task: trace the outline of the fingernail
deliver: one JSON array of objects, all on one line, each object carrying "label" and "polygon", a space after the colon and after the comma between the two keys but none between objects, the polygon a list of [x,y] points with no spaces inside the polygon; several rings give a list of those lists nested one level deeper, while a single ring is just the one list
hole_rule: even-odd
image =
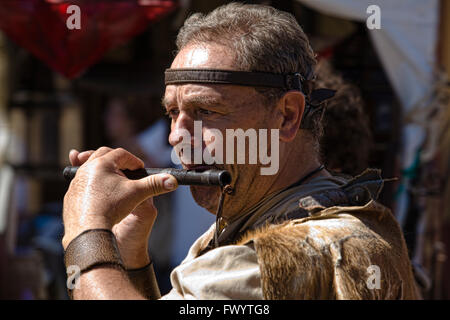
[{"label": "fingernail", "polygon": [[175,178],[171,176],[167,176],[164,180],[163,184],[165,189],[167,190],[171,190],[175,188],[176,186],[176,180]]}]

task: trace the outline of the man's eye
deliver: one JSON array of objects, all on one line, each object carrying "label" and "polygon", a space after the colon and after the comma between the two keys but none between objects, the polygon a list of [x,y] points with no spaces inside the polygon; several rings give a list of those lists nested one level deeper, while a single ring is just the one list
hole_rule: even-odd
[{"label": "man's eye", "polygon": [[179,110],[175,109],[171,109],[171,110],[166,111],[166,116],[167,114],[169,118],[173,118],[177,116],[179,114]]},{"label": "man's eye", "polygon": [[204,115],[211,115],[215,113],[215,112],[210,110],[204,109],[199,109],[199,113],[200,113]]}]

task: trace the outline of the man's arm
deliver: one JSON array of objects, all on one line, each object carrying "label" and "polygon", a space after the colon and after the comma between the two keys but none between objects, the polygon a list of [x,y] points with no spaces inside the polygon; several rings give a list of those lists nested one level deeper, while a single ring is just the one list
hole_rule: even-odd
[{"label": "man's arm", "polygon": [[161,295],[152,263],[142,268],[131,270],[127,270],[127,274],[128,278],[131,282],[136,290],[147,299],[152,300],[160,299]]},{"label": "man's arm", "polygon": [[103,299],[106,300],[141,300],[145,299],[143,295],[138,292],[133,286],[124,271],[118,268],[106,266],[107,267],[98,267],[89,271],[82,273],[79,279],[79,287],[73,291],[73,298],[77,300]]},{"label": "man's arm", "polygon": [[[101,148],[91,154],[78,171],[71,183],[64,199],[63,217],[65,232],[62,242],[66,255],[68,266],[81,264],[81,274],[78,289],[74,289],[73,295],[74,299],[142,299],[148,296],[159,296],[139,293],[123,268],[133,268],[132,259],[126,259],[125,264],[121,261],[117,246],[123,251],[128,247],[127,242],[121,241],[116,245],[114,238],[102,236],[98,237],[100,230],[108,230],[120,239],[129,238],[130,242],[138,243],[128,236],[137,234],[132,232],[136,224],[141,225],[143,219],[138,213],[133,212],[139,204],[153,196],[175,190],[177,186],[177,180],[171,175],[154,175],[138,180],[128,180],[120,170],[135,170],[145,166],[142,161],[123,149]],[[153,277],[149,277],[148,288],[153,293],[157,292],[157,284]],[[146,228],[145,233],[149,232],[156,216],[156,209],[151,220],[150,228]],[[71,246],[70,254],[67,254],[67,248],[73,241],[77,241]],[[102,244],[97,242],[103,239],[112,245]],[[135,267],[143,266],[139,262]],[[114,228],[120,224],[120,229]]]}]

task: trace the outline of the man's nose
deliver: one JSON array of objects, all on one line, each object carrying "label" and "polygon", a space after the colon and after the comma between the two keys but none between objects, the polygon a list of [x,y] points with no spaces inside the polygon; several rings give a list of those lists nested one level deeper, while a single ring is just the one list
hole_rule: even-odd
[{"label": "man's nose", "polygon": [[183,141],[186,142],[190,142],[194,146],[194,118],[190,115],[184,112],[180,112],[180,113],[174,122],[171,127],[171,131],[169,137],[169,143],[174,146]]}]

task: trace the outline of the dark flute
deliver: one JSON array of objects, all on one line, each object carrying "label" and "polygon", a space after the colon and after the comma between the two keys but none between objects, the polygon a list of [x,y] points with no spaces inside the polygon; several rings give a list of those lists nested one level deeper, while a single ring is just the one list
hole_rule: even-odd
[{"label": "dark flute", "polygon": [[[140,179],[150,175],[162,173],[167,173],[173,175],[177,180],[179,185],[194,185],[215,186],[219,186],[223,187],[231,183],[231,176],[229,172],[225,170],[208,170],[201,172],[193,170],[187,170],[168,168],[142,168],[144,169],[132,170],[123,170],[123,172],[127,178],[134,180]],[[68,166],[63,170],[63,175],[66,180],[72,180],[75,176],[78,167]]]}]

